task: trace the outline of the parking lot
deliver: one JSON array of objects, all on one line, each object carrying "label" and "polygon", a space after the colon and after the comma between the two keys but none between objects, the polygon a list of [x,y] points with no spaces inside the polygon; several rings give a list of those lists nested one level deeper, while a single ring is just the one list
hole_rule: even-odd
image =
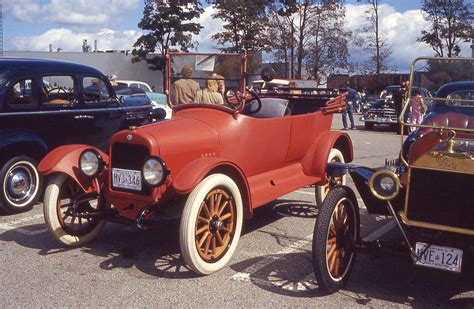
[{"label": "parking lot", "polygon": [[[238,247],[229,265],[219,272],[206,277],[197,276],[186,268],[180,258],[177,221],[166,223],[156,230],[142,231],[115,224],[108,224],[95,241],[80,248],[65,248],[56,243],[48,233],[43,222],[42,206],[38,205],[31,211],[23,214],[0,217],[0,248],[2,259],[0,278],[3,286],[0,301],[4,307],[67,307],[71,306],[144,307],[220,307],[294,307],[419,306],[427,307],[448,306],[474,307],[474,293],[472,276],[466,274],[462,277],[447,273],[414,267],[407,256],[379,256],[359,255],[348,285],[338,293],[327,296],[321,294],[314,277],[311,261],[311,243],[314,224],[317,213],[314,202],[314,187],[306,187],[287,195],[259,209],[251,220],[246,221]],[[354,163],[370,166],[382,165],[384,160],[397,158],[401,137],[382,127],[376,127],[374,131],[363,131],[363,123],[358,122],[358,130],[348,131],[354,145]],[[392,221],[382,216],[369,217],[361,204],[362,236],[367,240],[396,238],[400,236]],[[337,113],[333,122],[333,130],[343,128]]]}]

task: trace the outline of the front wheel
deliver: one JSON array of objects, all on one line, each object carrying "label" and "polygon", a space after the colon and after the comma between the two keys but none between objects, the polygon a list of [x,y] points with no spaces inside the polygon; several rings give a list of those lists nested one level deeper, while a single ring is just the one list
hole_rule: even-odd
[{"label": "front wheel", "polygon": [[212,174],[201,181],[191,193],[185,204],[180,225],[180,246],[182,255],[187,265],[195,272],[202,275],[208,275],[221,269],[227,264],[236,248],[241,233],[243,214],[242,198],[238,187],[231,178],[223,174]]},{"label": "front wheel", "polygon": [[359,237],[359,212],[356,198],[352,190],[344,186],[331,190],[321,206],[316,222],[314,230],[312,251],[313,259],[313,267],[319,287],[326,292],[331,293],[336,292],[345,285],[351,272],[356,256],[355,248]]},{"label": "front wheel", "polygon": [[104,202],[99,199],[83,202],[78,205],[76,214],[72,213],[69,206],[71,205],[73,199],[84,192],[80,186],[70,177],[65,174],[57,174],[52,176],[50,181],[46,189],[44,201],[44,214],[45,222],[49,231],[53,238],[63,245],[72,246],[79,246],[92,240],[96,237],[104,225],[104,221],[100,219],[98,214],[104,210],[105,206]]},{"label": "front wheel", "polygon": [[[329,191],[330,190],[329,177],[325,176],[326,178],[326,184],[324,185],[316,185],[315,190],[316,205],[319,207],[321,205]],[[335,148],[332,148],[328,157],[327,162],[330,163],[334,163],[336,162],[343,163],[345,162],[344,157],[342,153],[339,149]],[[337,182],[341,185],[345,185],[346,183],[346,175],[339,177],[336,178],[336,182]]]},{"label": "front wheel", "polygon": [[36,204],[41,193],[42,177],[38,172],[36,166],[36,161],[26,156],[19,156],[11,159],[3,166],[0,172],[0,179],[2,191],[1,197],[1,203],[0,207],[5,211],[11,214],[23,212],[31,209],[34,204]]}]

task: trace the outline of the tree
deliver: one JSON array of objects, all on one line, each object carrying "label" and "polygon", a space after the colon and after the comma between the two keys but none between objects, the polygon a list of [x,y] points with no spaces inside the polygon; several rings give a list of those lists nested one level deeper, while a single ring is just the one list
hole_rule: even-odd
[{"label": "tree", "polygon": [[474,19],[473,7],[472,3],[462,0],[423,0],[423,4],[422,9],[424,18],[431,23],[430,29],[421,31],[422,36],[416,40],[430,45],[437,56],[442,57],[445,55],[448,57],[459,56],[461,50],[459,43],[463,41],[468,42],[470,38],[472,29],[471,23]]},{"label": "tree", "polygon": [[352,34],[344,30],[345,8],[341,2],[335,1],[321,1],[320,5],[315,5],[312,9],[314,12],[310,32],[310,39],[308,47],[306,66],[306,70],[313,78],[318,79],[322,76],[326,76],[329,73],[333,73],[341,69],[348,70],[348,58],[349,54],[348,45],[348,41]]},{"label": "tree", "polygon": [[283,60],[290,72],[289,77],[301,78],[303,74],[303,68],[306,68],[308,74],[316,79],[325,74],[329,66],[338,67],[347,63],[347,38],[350,33],[343,30],[343,22],[345,15],[345,11],[341,1],[334,1],[322,0],[318,1],[310,0],[287,0],[274,3],[270,8],[271,24],[269,36],[277,39],[272,41],[271,45],[275,57]]},{"label": "tree", "polygon": [[[203,26],[191,20],[199,17],[203,10],[199,1],[195,0],[165,0],[146,1],[142,18],[137,27],[147,32],[137,39],[132,52],[135,56],[133,60],[135,62],[145,60],[151,65],[149,69],[156,70],[161,70],[163,75],[163,89],[166,90],[166,65],[165,56],[168,51],[178,48],[182,51],[186,51],[196,45],[192,40],[192,35],[198,35]],[[147,60],[146,55],[150,53],[154,53],[158,50],[161,55]]]},{"label": "tree", "polygon": [[224,20],[223,31],[213,35],[213,39],[217,40],[217,44],[221,46],[220,50],[226,52],[258,51],[267,49],[269,40],[264,34],[268,24],[268,18],[266,15],[266,7],[268,0],[228,0],[224,1],[215,1],[213,5],[217,12],[213,14],[213,18]]},{"label": "tree", "polygon": [[367,65],[367,71],[375,73],[378,81],[381,73],[388,69],[388,64],[389,58],[392,53],[392,50],[384,36],[380,33],[379,22],[379,10],[380,0],[365,0],[371,6],[366,12],[367,16],[366,19],[367,23],[360,30],[355,42],[358,46],[362,47],[370,56]]}]

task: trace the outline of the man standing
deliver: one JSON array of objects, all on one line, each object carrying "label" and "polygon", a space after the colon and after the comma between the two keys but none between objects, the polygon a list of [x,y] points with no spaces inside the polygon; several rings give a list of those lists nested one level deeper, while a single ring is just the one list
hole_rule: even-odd
[{"label": "man standing", "polygon": [[354,103],[356,99],[357,94],[355,90],[356,89],[351,88],[350,85],[349,81],[346,81],[346,90],[347,94],[346,99],[346,108],[342,113],[343,130],[347,130],[348,126],[347,122],[346,115],[349,115],[349,118],[351,125],[350,129],[352,130],[356,129],[353,116]]},{"label": "man standing", "polygon": [[195,103],[196,94],[200,89],[199,84],[195,81],[191,79],[192,73],[193,72],[192,67],[188,65],[183,65],[181,72],[181,76],[182,78],[174,82],[173,86],[174,88],[174,97],[175,99],[174,104],[178,105],[182,104],[191,103]]}]

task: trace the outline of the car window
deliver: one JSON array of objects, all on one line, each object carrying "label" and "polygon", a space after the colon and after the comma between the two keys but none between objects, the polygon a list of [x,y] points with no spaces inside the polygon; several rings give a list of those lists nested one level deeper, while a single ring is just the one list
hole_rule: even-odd
[{"label": "car window", "polygon": [[8,105],[13,106],[22,106],[34,103],[33,102],[32,93],[32,87],[33,83],[31,79],[25,79],[20,81],[19,81],[11,86],[7,91],[6,96],[6,101]]},{"label": "car window", "polygon": [[74,83],[74,79],[70,76],[42,76],[42,84],[40,88],[41,96],[43,105],[67,105],[72,104],[76,102],[76,88]]},{"label": "car window", "polygon": [[84,95],[83,99],[86,104],[97,103],[108,101],[111,97],[110,93],[105,82],[99,78],[95,77],[84,77],[83,80]]},{"label": "car window", "polygon": [[138,84],[138,87],[146,91],[150,91],[150,89],[144,84]]}]

